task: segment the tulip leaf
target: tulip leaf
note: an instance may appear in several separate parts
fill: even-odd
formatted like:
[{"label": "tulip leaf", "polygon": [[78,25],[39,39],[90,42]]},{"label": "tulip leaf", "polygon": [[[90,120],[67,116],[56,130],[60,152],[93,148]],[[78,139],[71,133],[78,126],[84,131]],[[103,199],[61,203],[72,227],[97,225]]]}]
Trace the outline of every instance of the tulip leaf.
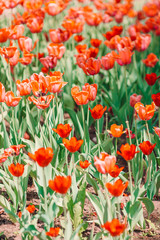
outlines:
[{"label": "tulip leaf", "polygon": [[144,203],[147,210],[149,217],[150,215],[154,210],[154,205],[152,201],[148,198],[146,197],[142,197],[144,198],[140,198],[138,199]]}]

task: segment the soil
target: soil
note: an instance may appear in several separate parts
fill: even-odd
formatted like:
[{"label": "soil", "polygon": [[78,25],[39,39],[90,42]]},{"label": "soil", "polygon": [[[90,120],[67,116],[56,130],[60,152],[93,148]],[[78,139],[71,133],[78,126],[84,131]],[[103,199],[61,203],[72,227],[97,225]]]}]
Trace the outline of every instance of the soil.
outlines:
[{"label": "soil", "polygon": [[[149,221],[146,220],[146,228],[147,229],[143,230],[137,227],[134,232],[134,236],[133,240],[156,240],[160,239],[160,199],[156,200],[153,201],[155,208],[153,212],[150,216]],[[0,236],[0,240],[20,240],[21,238],[19,231],[19,225],[18,223],[14,224],[11,222],[8,216],[0,206],[0,233],[3,232],[3,236]],[[83,218],[85,221],[89,221],[96,220],[97,218],[96,213],[93,207],[90,203],[88,199],[85,200],[85,205],[83,214]],[[32,204],[39,205],[40,201],[39,202],[38,196],[33,185],[30,187],[28,187],[27,196],[27,204],[34,203]],[[89,223],[88,227],[84,233],[83,235],[84,239],[88,239],[92,228],[93,227],[93,223]],[[99,226],[95,224],[94,229],[94,233],[101,231],[100,227]],[[144,210],[144,215],[145,219],[148,219],[147,210],[146,212],[145,206],[143,206]],[[92,187],[88,187],[87,191],[94,193],[94,191]],[[5,191],[1,191],[0,194],[6,195]],[[43,229],[43,225],[42,223],[39,227],[39,228]]]}]

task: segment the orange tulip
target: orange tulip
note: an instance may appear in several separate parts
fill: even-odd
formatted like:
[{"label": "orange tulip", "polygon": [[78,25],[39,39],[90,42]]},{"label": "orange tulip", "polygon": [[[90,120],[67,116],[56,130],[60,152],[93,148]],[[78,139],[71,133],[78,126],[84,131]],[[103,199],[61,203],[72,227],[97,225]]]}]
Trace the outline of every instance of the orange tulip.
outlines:
[{"label": "orange tulip", "polygon": [[76,35],[75,34],[74,39],[76,42],[80,42],[84,40],[84,37],[81,35]]},{"label": "orange tulip", "polygon": [[62,25],[65,29],[69,31],[73,34],[75,33],[79,33],[83,31],[84,21],[83,22],[82,18],[76,18],[74,19],[65,19],[62,24]]},{"label": "orange tulip", "polygon": [[66,147],[69,152],[73,153],[79,150],[79,149],[83,143],[83,140],[78,140],[74,137],[73,137],[69,140],[65,138],[63,139],[63,143],[65,147]]},{"label": "orange tulip", "polygon": [[148,155],[150,155],[151,154],[153,150],[156,145],[156,143],[154,144],[152,144],[148,141],[143,141],[143,143],[140,143],[139,147],[143,153],[143,154]]},{"label": "orange tulip", "polygon": [[69,124],[58,124],[57,129],[53,128],[52,130],[58,134],[61,138],[67,138],[72,130],[72,129]]},{"label": "orange tulip", "polygon": [[27,21],[27,24],[26,24],[29,29],[30,29],[31,33],[38,33],[42,31],[43,27],[43,18],[30,17]]},{"label": "orange tulip", "polygon": [[103,225],[100,227],[107,229],[105,230],[109,231],[110,234],[114,237],[121,235],[123,233],[127,226],[126,227],[126,223],[122,224],[120,223],[118,219],[114,219],[110,222],[108,221]]},{"label": "orange tulip", "polygon": [[86,14],[85,15],[85,19],[86,23],[90,26],[98,26],[102,21],[102,14],[100,13],[88,13]]},{"label": "orange tulip", "polygon": [[46,235],[52,237],[57,237],[59,234],[60,228],[58,227],[54,228],[50,228],[49,232],[46,232]]},{"label": "orange tulip", "polygon": [[99,50],[99,48],[90,48],[85,51],[85,56],[86,54],[87,59],[90,58],[96,58],[98,54]]},{"label": "orange tulip", "polygon": [[9,37],[9,39],[18,40],[21,36],[22,38],[22,36],[24,32],[24,25],[14,25],[16,26],[11,26]]},{"label": "orange tulip", "polygon": [[88,168],[91,163],[87,160],[83,161],[79,161],[79,163],[80,167],[84,169]]},{"label": "orange tulip", "polygon": [[91,39],[90,42],[93,47],[97,48],[101,45],[102,41],[103,40],[95,39]]},{"label": "orange tulip", "polygon": [[71,176],[57,176],[53,179],[55,180],[49,180],[48,184],[51,189],[56,192],[62,194],[66,194],[71,185],[72,180],[71,177]]},{"label": "orange tulip", "polygon": [[136,103],[134,107],[136,112],[137,112],[141,120],[145,120],[145,121],[149,120],[154,116],[155,108],[155,103],[153,102],[152,101],[151,105],[146,105],[146,108],[141,102],[137,102],[139,103]]},{"label": "orange tulip", "polygon": [[155,54],[151,53],[147,56],[147,58],[141,61],[148,67],[154,67],[159,60]]},{"label": "orange tulip", "polygon": [[124,168],[124,167],[119,168],[118,165],[115,165],[109,172],[110,175],[114,178],[118,177],[120,173]]},{"label": "orange tulip", "polygon": [[8,168],[9,171],[13,176],[18,177],[22,176],[24,171],[24,165],[22,164],[17,163],[16,165],[14,164],[9,165]]},{"label": "orange tulip", "polygon": [[56,43],[50,43],[47,48],[49,55],[52,56],[52,55],[57,57],[57,59],[61,59],[62,58],[64,54],[66,49],[64,45],[63,44],[63,43],[58,44]]},{"label": "orange tulip", "polygon": [[3,43],[7,41],[9,36],[10,31],[9,30],[8,28],[3,28],[1,29],[0,30],[0,43]]},{"label": "orange tulip", "polygon": [[64,3],[62,1],[61,5],[58,1],[51,1],[53,0],[46,2],[45,4],[45,8],[44,8],[47,13],[52,16],[56,16],[57,15],[62,11],[63,11],[64,7]]},{"label": "orange tulip", "polygon": [[70,38],[72,34],[71,35],[70,31],[66,30],[63,30],[59,28],[57,29],[51,29],[49,30],[49,34],[50,38],[53,43],[61,43],[66,41]]},{"label": "orange tulip", "polygon": [[101,60],[102,68],[106,70],[109,70],[113,68],[114,66],[115,60],[114,55],[111,51],[111,53],[109,53],[104,56],[102,56]]},{"label": "orange tulip", "polygon": [[18,49],[15,51],[15,52],[13,57],[8,59],[6,59],[7,63],[9,62],[10,66],[13,67],[16,65],[17,65],[18,61],[19,63],[19,59],[20,53]]},{"label": "orange tulip", "polygon": [[136,146],[133,144],[129,145],[127,142],[126,144],[121,146],[120,151],[117,151],[117,154],[121,155],[126,161],[132,160],[134,158],[135,154],[139,152],[140,151],[136,151]]},{"label": "orange tulip", "polygon": [[38,38],[35,42],[33,48],[32,47],[32,39],[28,37],[23,36],[19,38],[18,41],[19,46],[20,50],[25,52],[29,52],[33,51],[36,46],[36,45],[38,41]]},{"label": "orange tulip", "polygon": [[10,45],[9,47],[3,47],[3,49],[1,49],[1,53],[5,55],[3,56],[6,58],[12,58],[14,56],[15,52],[17,49],[18,48],[13,46],[13,42],[11,40]]},{"label": "orange tulip", "polygon": [[1,82],[0,83],[0,102],[4,102],[5,100],[5,88]]},{"label": "orange tulip", "polygon": [[14,155],[18,156],[20,153],[20,149],[24,147],[26,147],[26,145],[20,144],[18,145],[13,145],[8,148],[4,150],[4,153],[8,153],[11,157],[11,155],[15,156]]},{"label": "orange tulip", "polygon": [[135,44],[135,49],[138,51],[144,51],[149,47],[151,40],[151,35],[147,34],[139,34],[141,33],[137,34]]},{"label": "orange tulip", "polygon": [[26,209],[29,213],[33,214],[34,213],[36,209],[34,205],[28,205],[30,206],[26,207]]},{"label": "orange tulip", "polygon": [[48,166],[51,161],[52,161],[54,153],[53,154],[53,149],[49,147],[45,148],[47,149],[43,148],[39,148],[36,152],[35,150],[35,154],[29,153],[28,152],[28,156],[32,159],[37,162],[40,167],[44,167]]},{"label": "orange tulip", "polygon": [[43,73],[38,74],[34,73],[35,74],[32,74],[30,78],[31,88],[33,93],[36,97],[45,96],[48,92],[47,87],[46,78]]},{"label": "orange tulip", "polygon": [[112,124],[110,130],[107,131],[111,134],[112,134],[113,137],[121,137],[121,135],[126,131],[123,131],[123,125],[121,124],[120,126],[115,124]]},{"label": "orange tulip", "polygon": [[87,44],[79,45],[81,44],[78,45],[75,47],[78,53],[85,53],[87,48]]},{"label": "orange tulip", "polygon": [[160,128],[158,127],[154,127],[154,129],[155,133],[159,136],[157,137],[160,137]]},{"label": "orange tulip", "polygon": [[32,60],[34,56],[34,55],[30,53],[24,52],[23,54],[23,58],[20,58],[19,61],[22,65],[27,65],[31,64]]},{"label": "orange tulip", "polygon": [[90,101],[94,101],[96,97],[97,93],[97,84],[91,84],[91,85],[88,83],[86,83],[83,87],[82,85],[82,90],[88,92],[89,96],[88,94],[88,100]]},{"label": "orange tulip", "polygon": [[118,196],[122,195],[123,191],[128,187],[128,182],[124,182],[126,183],[124,185],[121,179],[119,179],[113,184],[109,183],[105,183],[107,184],[105,185],[109,192],[115,197],[120,197]]},{"label": "orange tulip", "polygon": [[68,82],[64,82],[56,76],[52,75],[53,76],[47,76],[46,78],[47,90],[50,92],[55,93],[59,93],[61,90]]},{"label": "orange tulip", "polygon": [[117,62],[120,66],[127,65],[131,63],[132,58],[131,58],[133,54],[133,52],[131,52],[129,48],[126,47],[124,48],[119,51],[119,55],[118,55],[116,60]]},{"label": "orange tulip", "polygon": [[90,107],[89,109],[91,113],[91,115],[94,119],[98,119],[102,118],[103,115],[107,108],[107,107],[102,108],[104,107],[100,104],[97,104],[91,111]]},{"label": "orange tulip", "polygon": [[6,102],[7,106],[12,107],[14,107],[18,105],[21,99],[21,97],[15,97],[13,92],[12,91],[8,91],[7,93],[6,91],[5,98],[5,104]]},{"label": "orange tulip", "polygon": [[81,67],[86,75],[95,75],[99,73],[101,66],[101,61],[98,57],[98,59],[95,59],[91,57],[92,58],[87,59],[85,63],[86,64],[82,64]]},{"label": "orange tulip", "polygon": [[31,87],[29,79],[25,79],[24,81],[23,79],[21,83],[20,80],[18,80],[16,81],[17,91],[17,95],[20,96],[25,96],[30,94],[31,92]]},{"label": "orange tulip", "polygon": [[48,96],[43,96],[36,99],[34,96],[28,97],[28,100],[32,102],[34,103],[32,104],[35,104],[38,109],[44,109],[48,108],[51,102],[54,97],[53,95],[46,95]]},{"label": "orange tulip", "polygon": [[89,99],[88,100],[89,94],[89,92],[87,91],[79,91],[79,87],[78,86],[74,86],[71,90],[71,94],[73,98],[77,105],[84,105],[88,103]]}]

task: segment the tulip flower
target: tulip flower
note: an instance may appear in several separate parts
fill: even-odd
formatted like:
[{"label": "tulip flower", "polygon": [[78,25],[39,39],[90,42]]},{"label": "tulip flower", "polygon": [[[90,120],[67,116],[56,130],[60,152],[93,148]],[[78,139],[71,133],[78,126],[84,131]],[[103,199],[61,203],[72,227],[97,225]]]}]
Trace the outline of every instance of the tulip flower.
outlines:
[{"label": "tulip flower", "polygon": [[57,237],[59,234],[60,228],[58,227],[55,228],[51,227],[49,231],[50,232],[46,232],[46,235],[52,237]]},{"label": "tulip flower", "polygon": [[4,102],[5,100],[5,88],[1,82],[0,83],[0,102]]},{"label": "tulip flower", "polygon": [[85,84],[86,85],[82,86],[82,90],[88,92],[88,100],[90,101],[94,101],[96,97],[97,93],[97,84],[92,84],[90,85],[89,83],[85,83]]},{"label": "tulip flower", "polygon": [[114,156],[109,155],[108,153],[102,152],[101,151],[99,159],[96,155],[94,158],[94,164],[96,168],[100,173],[104,174],[109,173],[114,169],[116,161],[116,157]]},{"label": "tulip flower", "polygon": [[148,67],[154,67],[159,60],[155,54],[151,53],[147,56],[147,58],[141,61]]},{"label": "tulip flower", "polygon": [[136,151],[136,146],[133,144],[129,145],[127,142],[126,144],[121,146],[120,151],[117,151],[117,154],[121,155],[126,161],[132,160],[134,158],[135,154],[139,152],[140,151]]},{"label": "tulip flower", "polygon": [[140,51],[144,51],[149,47],[151,40],[151,35],[147,34],[142,34],[138,33],[136,37],[135,45],[135,49],[140,52]]},{"label": "tulip flower", "polygon": [[159,80],[160,76],[156,76],[158,75],[156,73],[152,73],[150,74],[146,74],[145,79],[147,83],[149,86],[153,86],[157,80],[158,78]]},{"label": "tulip flower", "polygon": [[46,69],[47,67],[47,73],[48,71],[48,70],[56,67],[57,63],[57,57],[55,56],[47,56],[43,58],[41,58],[39,59],[42,64]]},{"label": "tulip flower", "polygon": [[102,108],[104,107],[100,104],[97,104],[91,111],[90,107],[89,109],[91,113],[91,115],[94,119],[98,119],[102,118],[103,115],[107,108],[107,107]]},{"label": "tulip flower", "polygon": [[79,150],[79,149],[83,143],[83,140],[78,140],[74,137],[73,137],[69,140],[65,138],[63,139],[63,143],[65,147],[66,147],[69,152],[73,153]]},{"label": "tulip flower", "polygon": [[120,173],[124,168],[124,167],[119,168],[118,164],[117,166],[116,164],[109,172],[110,175],[114,178],[118,177]]},{"label": "tulip flower", "polygon": [[67,138],[72,130],[72,129],[69,124],[58,124],[57,129],[53,128],[52,130],[58,134],[61,138]]},{"label": "tulip flower", "polygon": [[71,185],[72,180],[71,177],[71,176],[57,176],[53,179],[55,180],[49,180],[48,185],[52,190],[58,193],[62,194],[66,194]]},{"label": "tulip flower", "polygon": [[126,183],[124,185],[121,179],[119,179],[113,184],[109,183],[105,183],[107,184],[105,185],[109,192],[115,197],[119,197],[124,191],[128,186],[128,182],[124,182]]},{"label": "tulip flower", "polygon": [[117,138],[120,137],[121,137],[121,135],[126,131],[123,131],[123,125],[121,124],[120,126],[115,124],[112,124],[110,128],[111,129],[107,131],[111,134],[112,134],[112,136]]},{"label": "tulip flower", "polygon": [[30,101],[34,103],[32,104],[35,104],[38,109],[44,109],[48,108],[51,102],[54,97],[53,95],[48,95],[46,96],[37,98],[37,100],[34,96],[28,97],[29,102]]},{"label": "tulip flower", "polygon": [[152,99],[156,106],[159,107],[160,107],[160,92],[156,94],[152,94]]},{"label": "tulip flower", "polygon": [[101,61],[98,57],[98,59],[95,59],[91,57],[92,58],[87,59],[85,63],[86,64],[82,64],[81,67],[86,75],[95,75],[99,73],[101,66]]},{"label": "tulip flower", "polygon": [[49,34],[50,38],[53,43],[61,43],[66,41],[70,38],[72,34],[71,35],[70,31],[66,30],[63,30],[59,28],[57,29],[51,29],[49,30]]},{"label": "tulip flower", "polygon": [[35,42],[33,48],[32,47],[32,39],[28,37],[24,36],[23,36],[18,39],[18,43],[20,50],[26,52],[30,52],[34,50],[38,41],[38,38]]},{"label": "tulip flower", "polygon": [[31,64],[32,60],[34,56],[34,55],[30,53],[24,52],[23,55],[23,57],[19,59],[19,62],[23,65],[27,65]]},{"label": "tulip flower", "polygon": [[103,40],[95,39],[91,39],[90,42],[93,47],[97,48],[101,45],[102,41]]},{"label": "tulip flower", "polygon": [[75,34],[74,39],[76,42],[80,42],[84,40],[85,38],[81,35],[76,35]]},{"label": "tulip flower", "polygon": [[120,223],[118,219],[114,219],[110,222],[108,221],[103,225],[101,227],[106,229],[111,235],[111,236],[115,237],[121,235],[123,233],[127,226],[126,227],[126,223],[122,224]]},{"label": "tulip flower", "polygon": [[24,165],[22,164],[17,163],[16,165],[12,163],[12,164],[8,166],[8,169],[11,174],[16,177],[19,177],[23,175],[24,169]]},{"label": "tulip flower", "polygon": [[133,93],[130,97],[130,106],[134,108],[134,107],[136,103],[141,101],[142,95],[138,95],[134,93],[134,95]]},{"label": "tulip flower", "polygon": [[149,120],[154,116],[155,108],[155,104],[153,101],[151,105],[146,105],[146,108],[141,102],[137,102],[139,103],[136,103],[134,107],[136,112],[137,112],[141,120],[145,120],[145,121]]},{"label": "tulip flower", "polygon": [[9,37],[9,39],[18,40],[21,36],[22,38],[22,36],[24,32],[24,25],[14,25],[16,26],[11,26]]},{"label": "tulip flower", "polygon": [[12,107],[14,107],[18,105],[21,99],[21,97],[15,97],[13,92],[12,91],[8,91],[7,93],[6,91],[5,98],[5,104],[6,102],[7,106]]},{"label": "tulip flower", "polygon": [[154,127],[154,129],[155,133],[159,136],[157,137],[160,137],[160,128],[158,127]]},{"label": "tulip flower", "polygon": [[27,20],[27,24],[26,24],[29,29],[30,29],[31,33],[38,33],[42,31],[43,27],[43,18],[38,17],[40,18],[32,17]]},{"label": "tulip flower", "polygon": [[50,43],[47,47],[48,52],[50,56],[53,56],[58,58],[56,59],[60,59],[62,58],[64,54],[66,49],[64,45],[62,44],[64,43]]},{"label": "tulip flower", "polygon": [[26,207],[26,209],[29,213],[33,214],[34,213],[36,209],[34,205],[28,205],[30,206]]},{"label": "tulip flower", "polygon": [[109,53],[104,56],[102,56],[101,60],[102,68],[106,70],[109,70],[113,68],[114,66],[115,60],[113,52]]},{"label": "tulip flower", "polygon": [[25,96],[30,94],[31,92],[31,85],[29,79],[25,79],[24,81],[23,79],[21,83],[20,80],[18,80],[16,81],[17,91],[17,95],[20,96]]},{"label": "tulip flower", "polygon": [[80,167],[84,169],[88,168],[91,163],[87,160],[83,161],[79,161],[79,163]]},{"label": "tulip flower", "polygon": [[36,152],[35,150],[35,154],[29,153],[28,154],[29,157],[38,163],[39,166],[44,168],[44,167],[48,166],[51,161],[52,161],[54,153],[53,154],[53,149],[49,147],[45,148],[47,149],[43,148],[39,148]]},{"label": "tulip flower", "polygon": [[9,30],[8,28],[1,28],[0,31],[0,43],[3,43],[7,41],[9,36],[10,31]]},{"label": "tulip flower", "polygon": [[145,156],[146,155],[150,155],[151,154],[153,150],[156,145],[156,143],[154,144],[152,144],[148,141],[143,141],[143,143],[140,143],[139,147]]},{"label": "tulip flower", "polygon": [[88,103],[89,99],[88,100],[89,94],[89,92],[87,91],[80,91],[78,86],[76,86],[71,89],[71,94],[73,98],[77,105],[84,105]]}]

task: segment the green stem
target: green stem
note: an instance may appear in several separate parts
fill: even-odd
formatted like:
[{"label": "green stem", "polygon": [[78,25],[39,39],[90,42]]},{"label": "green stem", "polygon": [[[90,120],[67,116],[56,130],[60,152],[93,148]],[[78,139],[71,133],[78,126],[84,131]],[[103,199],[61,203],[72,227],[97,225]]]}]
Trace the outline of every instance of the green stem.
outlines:
[{"label": "green stem", "polygon": [[128,98],[127,85],[126,71],[126,66],[124,66],[124,73],[125,87],[126,98],[127,104],[127,110],[128,112],[127,117],[129,113],[129,102]]},{"label": "green stem", "polygon": [[115,141],[115,156],[117,153],[117,146],[118,138],[116,136]]},{"label": "green stem", "polygon": [[65,194],[63,197],[63,206],[64,214],[65,226],[66,228],[67,220],[67,214],[65,202]]},{"label": "green stem", "polygon": [[130,189],[131,199],[131,203],[132,201],[133,193],[132,184],[132,180],[131,169],[131,165],[130,161],[128,161],[128,165],[129,175]]},{"label": "green stem", "polygon": [[12,118],[13,124],[13,128],[15,139],[16,145],[18,145],[17,138],[16,130],[15,126],[15,122],[14,111],[14,107],[12,107]]},{"label": "green stem", "polygon": [[43,184],[44,198],[44,206],[45,212],[47,215],[47,188],[46,184],[45,171],[43,166],[42,170],[43,174]]},{"label": "green stem", "polygon": [[150,134],[147,121],[145,121],[145,123],[146,127],[149,140],[151,142]]},{"label": "green stem", "polygon": [[57,113],[56,118],[58,115],[58,98],[57,93],[55,93],[56,105]]},{"label": "green stem", "polygon": [[105,113],[106,123],[105,136],[105,140],[106,140],[108,133],[107,131],[108,127],[108,113]]},{"label": "green stem", "polygon": [[99,119],[97,119],[97,138],[98,146],[99,156],[100,154],[100,134],[99,123]]},{"label": "green stem", "polygon": [[85,119],[84,112],[83,105],[81,105],[81,110],[83,123],[84,137],[83,135],[85,141]]},{"label": "green stem", "polygon": [[90,106],[90,102],[88,102],[88,106],[87,117],[87,125],[89,129],[89,119],[90,109],[89,111]]},{"label": "green stem", "polygon": [[53,123],[54,129],[56,127],[55,124],[55,112],[54,99],[53,100]]}]

